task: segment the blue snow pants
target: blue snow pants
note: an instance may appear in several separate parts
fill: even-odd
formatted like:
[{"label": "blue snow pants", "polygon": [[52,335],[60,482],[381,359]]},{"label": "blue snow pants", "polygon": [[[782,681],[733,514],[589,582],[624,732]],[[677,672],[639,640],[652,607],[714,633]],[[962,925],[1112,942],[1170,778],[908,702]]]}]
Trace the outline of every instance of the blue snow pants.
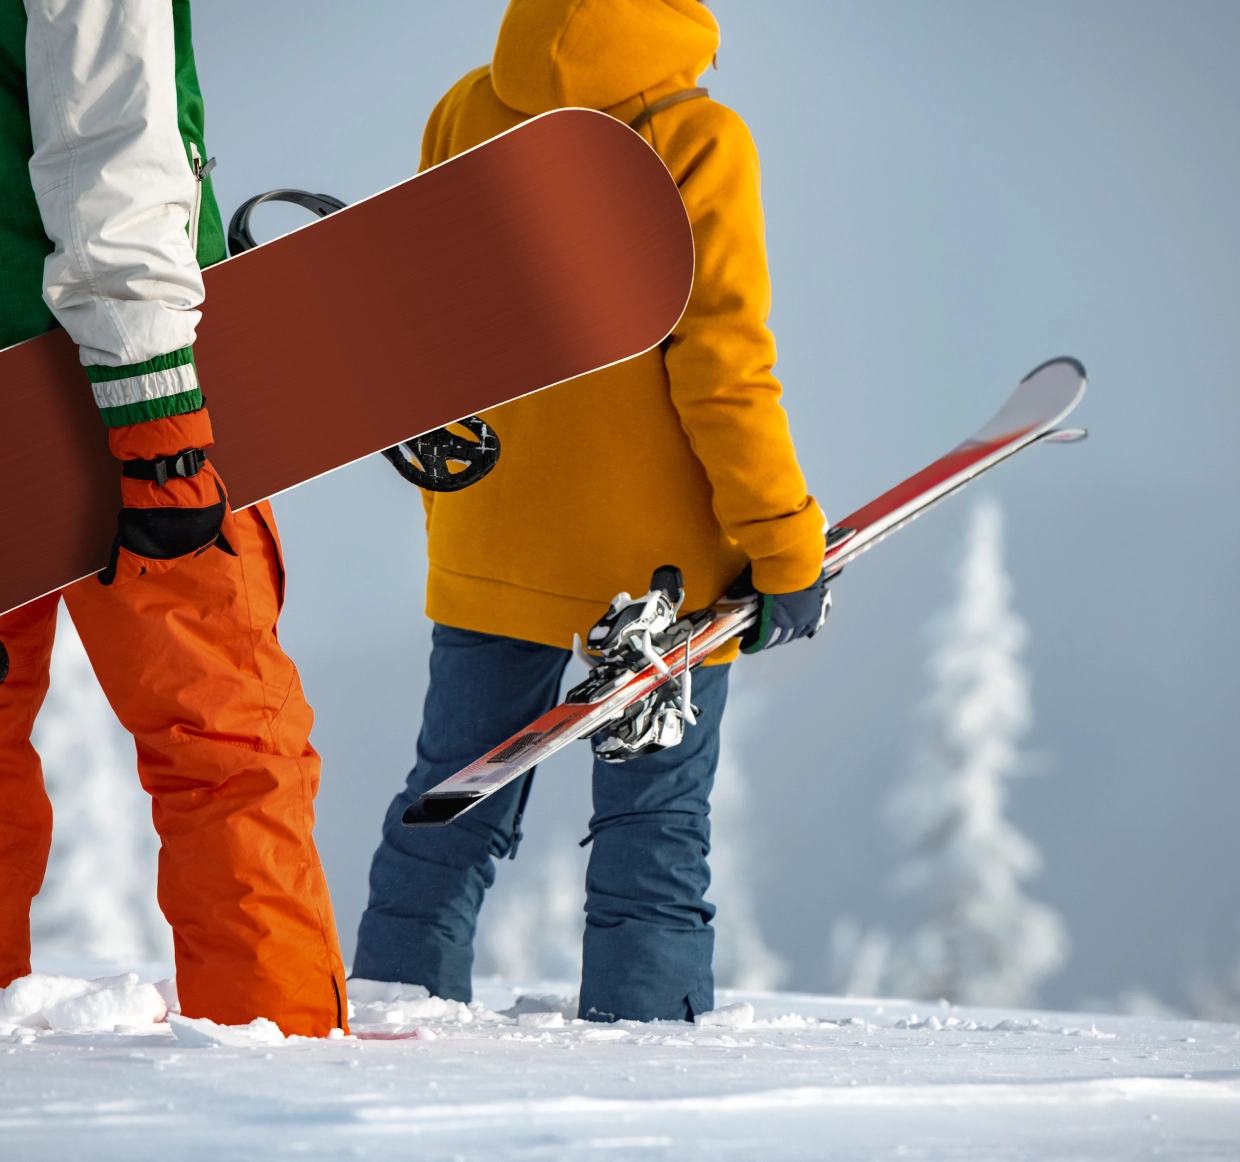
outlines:
[{"label": "blue snow pants", "polygon": [[[568,650],[438,625],[434,626],[428,690],[414,768],[386,814],[382,839],[371,866],[369,903],[361,921],[353,976],[422,985],[440,997],[470,1001],[476,917],[496,874],[494,861],[510,853],[523,780],[517,780],[443,828],[405,828],[400,816],[419,795],[497,745],[556,704]],[[709,884],[709,796],[719,755],[719,726],[727,696],[728,665],[695,670],[692,697],[701,714],[680,745],[618,765],[594,762],[592,846],[588,867],[580,1015],[589,1020],[686,1020],[713,1007],[713,906],[703,899]]]}]

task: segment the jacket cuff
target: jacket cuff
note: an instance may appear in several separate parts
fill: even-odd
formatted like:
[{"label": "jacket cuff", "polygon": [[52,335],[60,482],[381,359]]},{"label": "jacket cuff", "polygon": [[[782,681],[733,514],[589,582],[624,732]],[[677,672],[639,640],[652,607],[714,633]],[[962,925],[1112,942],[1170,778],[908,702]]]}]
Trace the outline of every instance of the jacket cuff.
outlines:
[{"label": "jacket cuff", "polygon": [[827,522],[814,497],[807,497],[805,504],[798,512],[779,519],[757,523],[740,534],[732,533],[752,561],[752,582],[759,592],[767,594],[783,594],[797,592],[813,585],[821,574],[825,549],[825,530]]},{"label": "jacket cuff", "polygon": [[765,594],[782,594],[798,592],[813,585],[821,575],[825,550],[825,534],[822,530],[825,521],[818,506],[811,500],[810,505],[791,522],[788,533],[799,524],[800,536],[762,556],[752,556],[752,582],[758,591]]},{"label": "jacket cuff", "polygon": [[194,363],[192,347],[188,347],[138,363],[119,366],[89,365],[85,368],[104,423],[110,427],[118,427],[190,413],[202,407],[203,401]]},{"label": "jacket cuff", "polygon": [[209,448],[213,443],[213,435],[208,410],[204,407],[196,411],[173,417],[160,417],[153,421],[145,421],[130,425],[111,427],[108,432],[109,446],[113,455],[120,460],[149,459],[173,455],[188,448]]},{"label": "jacket cuff", "polygon": [[764,594],[782,594],[798,592],[813,585],[822,573],[825,539],[821,546],[806,546],[807,550],[753,561],[752,579],[755,589]]}]

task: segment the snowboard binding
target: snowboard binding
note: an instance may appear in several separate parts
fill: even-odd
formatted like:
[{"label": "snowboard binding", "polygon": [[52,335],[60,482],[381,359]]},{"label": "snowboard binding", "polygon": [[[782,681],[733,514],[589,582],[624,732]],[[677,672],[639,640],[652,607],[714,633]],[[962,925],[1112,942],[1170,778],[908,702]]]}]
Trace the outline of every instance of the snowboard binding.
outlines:
[{"label": "snowboard binding", "polygon": [[[385,450],[381,453],[407,481],[433,492],[457,492],[479,481],[495,467],[500,455],[500,442],[494,430],[477,416],[470,416],[447,427],[440,428]],[[465,429],[468,437],[452,430]]]},{"label": "snowboard binding", "polygon": [[684,596],[682,575],[675,566],[662,566],[653,573],[650,592],[634,600],[626,591],[615,596],[607,613],[588,632],[585,648],[575,634],[573,653],[591,669],[590,676],[566,695],[566,703],[589,703],[604,697],[650,664],[668,678],[644,698],[627,705],[622,715],[602,727],[591,739],[595,756],[604,762],[619,763],[681,743],[686,725],[696,723],[697,708],[691,703],[691,672],[687,667],[680,678],[671,677],[665,657],[683,644],[687,653],[692,635],[701,617],[676,618]]},{"label": "snowboard binding", "polygon": [[310,211],[322,218],[347,207],[346,203],[330,195],[313,193],[296,189],[276,189],[250,198],[241,204],[230,219],[227,235],[227,243],[230,256],[234,257],[258,245],[250,230],[250,220],[253,210],[262,203],[276,201],[292,203]]},{"label": "snowboard binding", "polygon": [[[417,486],[432,492],[456,492],[479,481],[493,469],[500,455],[500,444],[494,430],[474,415],[384,450],[382,454],[404,478]],[[227,235],[229,254],[234,257],[258,245],[250,230],[250,220],[255,207],[266,202],[281,201],[297,205],[323,218],[348,205],[334,196],[295,189],[277,189],[249,198],[240,205],[230,220]],[[466,429],[467,436],[451,431],[452,426]]]}]

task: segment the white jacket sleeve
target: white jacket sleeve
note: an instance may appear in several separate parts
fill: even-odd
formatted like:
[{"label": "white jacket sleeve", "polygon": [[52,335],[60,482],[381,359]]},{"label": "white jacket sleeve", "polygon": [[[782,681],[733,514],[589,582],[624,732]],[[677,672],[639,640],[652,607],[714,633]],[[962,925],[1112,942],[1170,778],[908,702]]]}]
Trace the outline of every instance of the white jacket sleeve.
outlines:
[{"label": "white jacket sleeve", "polygon": [[34,150],[29,169],[45,229],[55,248],[44,264],[44,298],[58,320],[78,344],[101,408],[123,413],[144,401],[155,404],[155,415],[169,396],[198,389],[190,354],[204,294],[202,279],[186,230],[195,205],[197,183],[178,129],[172,5],[166,0],[24,0],[27,16],[27,79]]}]

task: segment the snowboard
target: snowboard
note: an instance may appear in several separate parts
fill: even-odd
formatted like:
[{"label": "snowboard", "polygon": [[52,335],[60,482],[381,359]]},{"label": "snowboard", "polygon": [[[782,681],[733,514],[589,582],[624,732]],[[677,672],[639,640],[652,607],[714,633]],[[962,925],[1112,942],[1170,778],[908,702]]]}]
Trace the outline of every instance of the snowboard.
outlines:
[{"label": "snowboard", "polygon": [[[576,739],[589,737],[668,681],[678,681],[726,641],[740,634],[757,620],[759,604],[756,595],[734,600],[727,599],[678,619],[654,644],[662,665],[643,660],[629,672],[593,674],[571,691],[561,703],[520,732],[430,790],[406,809],[402,821],[410,827],[446,824]],[[824,565],[829,577],[978,476],[1032,444],[1043,441],[1069,442],[1085,438],[1084,430],[1055,427],[1077,406],[1088,384],[1084,367],[1072,358],[1050,360],[1032,371],[987,424],[945,455],[829,528]]]},{"label": "snowboard", "polygon": [[[595,110],[567,109],[543,114],[403,183],[205,270],[206,299],[194,354],[217,441],[209,453],[237,510],[375,452],[529,393],[632,357],[662,342],[680,318],[692,284],[694,257],[690,224],[674,181],[654,151],[625,124]],[[107,564],[120,506],[119,474],[73,342],[58,329],[0,352],[0,542],[6,547],[0,581],[0,613],[100,570]]]}]

